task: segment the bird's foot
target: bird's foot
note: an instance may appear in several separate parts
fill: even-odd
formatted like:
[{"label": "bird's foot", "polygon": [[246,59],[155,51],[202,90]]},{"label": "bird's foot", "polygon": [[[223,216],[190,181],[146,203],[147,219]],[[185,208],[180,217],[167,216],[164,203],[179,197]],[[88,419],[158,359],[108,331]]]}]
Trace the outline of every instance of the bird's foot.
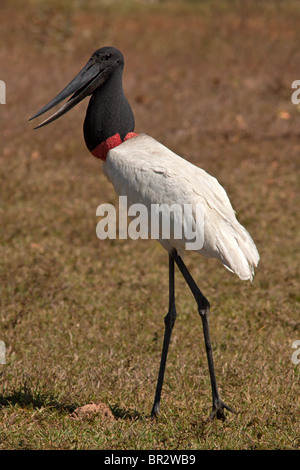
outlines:
[{"label": "bird's foot", "polygon": [[154,403],[151,413],[151,418],[158,418],[159,412],[159,403]]},{"label": "bird's foot", "polygon": [[213,401],[213,408],[211,413],[209,417],[210,421],[213,421],[215,417],[220,420],[225,421],[226,417],[225,412],[224,414],[224,409],[226,409],[231,412],[235,414],[237,414],[237,412],[225,404],[221,399],[222,398],[218,398]]}]

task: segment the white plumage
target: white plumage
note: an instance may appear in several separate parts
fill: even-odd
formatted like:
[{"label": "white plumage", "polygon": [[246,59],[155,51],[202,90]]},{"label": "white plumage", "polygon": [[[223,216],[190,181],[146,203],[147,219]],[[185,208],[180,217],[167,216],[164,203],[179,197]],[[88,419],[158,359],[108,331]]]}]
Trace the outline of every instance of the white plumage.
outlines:
[{"label": "white plumage", "polygon": [[[119,196],[127,196],[129,206],[136,203],[143,204],[150,210],[151,204],[189,204],[193,205],[200,204],[204,215],[204,246],[198,252],[208,258],[216,258],[222,262],[226,268],[238,275],[241,280],[252,280],[254,272],[259,260],[259,254],[251,237],[247,231],[237,220],[233,209],[225,190],[216,179],[200,168],[192,164],[146,134],[141,134],[126,141],[109,151],[106,160],[103,165],[103,171],[113,185],[116,192]],[[171,253],[175,247],[180,256],[184,255],[186,238],[176,239],[172,237],[168,240],[160,238],[159,242]]]}]

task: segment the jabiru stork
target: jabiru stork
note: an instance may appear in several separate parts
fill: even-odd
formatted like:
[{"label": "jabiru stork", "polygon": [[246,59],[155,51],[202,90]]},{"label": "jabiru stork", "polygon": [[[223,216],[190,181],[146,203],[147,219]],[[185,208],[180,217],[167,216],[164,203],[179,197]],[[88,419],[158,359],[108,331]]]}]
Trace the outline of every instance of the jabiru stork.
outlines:
[{"label": "jabiru stork", "polygon": [[[50,123],[66,113],[87,96],[91,95],[84,122],[84,137],[86,145],[92,155],[102,160],[104,172],[119,196],[126,196],[130,204],[141,203],[149,208],[153,204],[185,204],[200,205],[204,219],[202,248],[196,251],[207,257],[213,257],[219,260],[242,280],[252,280],[259,258],[259,254],[251,237],[245,228],[237,221],[234,210],[224,189],[217,180],[202,169],[182,158],[148,135],[134,133],[135,119],[131,108],[123,90],[122,80],[124,65],[124,58],[121,52],[113,47],[103,47],[94,52],[88,62],[76,76],[56,97],[30,118],[36,118],[71,96],[62,107],[40,124],[38,128]],[[236,412],[222,401],[217,385],[210,337],[209,318],[210,304],[197,285],[183,261],[186,239],[165,238],[161,236],[158,240],[167,251],[169,258],[169,309],[164,319],[165,327],[164,338],[155,396],[151,416],[157,416],[159,412],[161,395],[169,344],[176,317],[174,275],[175,262],[195,298],[202,322],[212,393],[212,410],[209,418],[225,419],[224,409]]]}]

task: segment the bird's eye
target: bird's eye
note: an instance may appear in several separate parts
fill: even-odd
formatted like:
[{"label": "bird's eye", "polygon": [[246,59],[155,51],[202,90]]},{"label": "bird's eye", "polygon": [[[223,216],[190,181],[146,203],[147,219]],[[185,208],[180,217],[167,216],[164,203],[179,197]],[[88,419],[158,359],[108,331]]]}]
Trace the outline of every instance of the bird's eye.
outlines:
[{"label": "bird's eye", "polygon": [[103,56],[103,60],[109,60],[111,57],[112,56],[111,53],[107,53]]}]

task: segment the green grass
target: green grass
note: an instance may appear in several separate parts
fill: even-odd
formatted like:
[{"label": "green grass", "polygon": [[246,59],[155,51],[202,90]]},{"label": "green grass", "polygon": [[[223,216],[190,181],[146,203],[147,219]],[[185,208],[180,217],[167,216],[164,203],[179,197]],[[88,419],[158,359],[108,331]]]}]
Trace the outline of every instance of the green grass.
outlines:
[{"label": "green grass", "polygon": [[[8,1],[0,4],[1,17],[6,19],[0,32],[2,69],[0,78],[7,83],[7,104],[0,107],[2,142],[0,157],[1,230],[0,235],[0,337],[7,345],[7,365],[0,365],[0,449],[298,449],[300,442],[299,412],[299,365],[292,364],[292,342],[299,338],[299,111],[291,102],[291,82],[299,78],[300,50],[298,46],[299,9],[296,2],[281,2],[239,3],[220,2],[217,15],[215,2],[204,2],[202,8],[180,2],[128,7],[117,14],[113,7],[74,3],[70,7],[35,1],[15,11]],[[176,279],[177,319],[170,345],[159,420],[150,419],[158,371],[168,302],[168,261],[166,252],[154,241],[113,240],[100,242],[96,236],[96,207],[103,202],[117,203],[117,197],[102,174],[101,163],[90,157],[84,145],[81,131],[86,102],[47,128],[34,132],[27,118],[54,96],[79,71],[95,48],[110,44],[121,48],[126,58],[124,85],[136,117],[137,131],[148,133],[218,178],[227,190],[239,219],[253,236],[262,258],[253,283],[244,283],[225,270],[220,263],[188,253],[185,261],[211,304],[211,329],[217,376],[223,400],[238,411],[238,415],[228,415],[226,422],[208,421],[211,405],[210,385],[200,319],[193,299],[178,271]],[[74,410],[90,402],[103,403],[111,410],[115,419],[105,420],[101,414],[73,417]],[[280,110],[287,111],[290,119],[281,119]]]}]

